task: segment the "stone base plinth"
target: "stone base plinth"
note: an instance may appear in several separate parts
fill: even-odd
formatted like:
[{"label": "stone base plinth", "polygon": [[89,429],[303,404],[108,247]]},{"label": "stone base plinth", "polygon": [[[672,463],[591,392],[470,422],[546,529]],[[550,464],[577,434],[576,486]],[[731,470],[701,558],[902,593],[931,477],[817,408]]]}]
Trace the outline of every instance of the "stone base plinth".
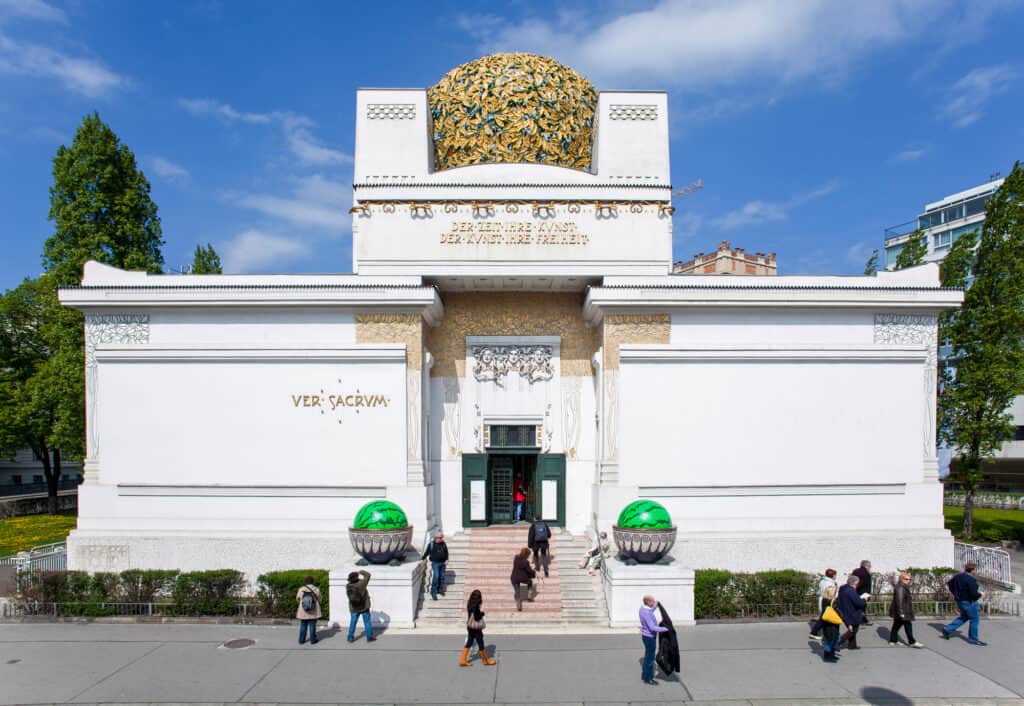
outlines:
[{"label": "stone base plinth", "polygon": [[610,627],[639,627],[639,612],[643,596],[651,595],[661,602],[676,626],[694,624],[694,570],[682,566],[677,562],[627,565],[617,558],[607,558],[603,574],[604,589],[608,606]]},{"label": "stone base plinth", "polygon": [[416,610],[424,576],[424,566],[415,552],[408,552],[404,562],[398,566],[385,565],[357,565],[358,557],[352,557],[350,561],[338,568],[332,569],[329,574],[330,608],[329,624],[336,625],[342,630],[347,630],[350,618],[346,588],[349,572],[364,570],[371,574],[368,589],[371,601],[371,619],[375,628],[390,627],[410,628],[415,627]]}]

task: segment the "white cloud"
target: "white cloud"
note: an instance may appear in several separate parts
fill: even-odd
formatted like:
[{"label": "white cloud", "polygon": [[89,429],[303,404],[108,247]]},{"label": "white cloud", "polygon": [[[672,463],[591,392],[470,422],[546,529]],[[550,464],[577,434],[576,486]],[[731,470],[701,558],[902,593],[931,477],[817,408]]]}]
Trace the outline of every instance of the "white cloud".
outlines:
[{"label": "white cloud", "polygon": [[56,23],[68,25],[68,18],[64,11],[39,0],[0,0],[0,22],[8,18],[14,18]]},{"label": "white cloud", "polygon": [[69,56],[63,53],[41,45],[17,41],[0,33],[0,72],[57,79],[69,89],[90,97],[100,96],[127,85],[127,79],[111,70],[97,60]]},{"label": "white cloud", "polygon": [[335,232],[348,230],[352,219],[347,212],[347,207],[351,200],[351,189],[342,183],[331,181],[318,175],[298,179],[291,195],[286,197],[262,193],[243,193],[227,194],[228,199],[237,206],[255,211],[298,227],[311,227]]},{"label": "white cloud", "polygon": [[1018,76],[1017,70],[1009,65],[1004,64],[992,66],[976,68],[965,75],[953,84],[950,98],[944,108],[943,115],[957,127],[966,127],[977,121],[982,115],[989,99],[1007,91],[1010,85]]},{"label": "white cloud", "polygon": [[751,200],[739,208],[713,219],[711,224],[722,230],[730,230],[738,227],[785,220],[790,210],[834,192],[839,186],[839,181],[834,179],[811,190],[797,194],[783,202],[776,202],[761,200]]},{"label": "white cloud", "polygon": [[182,166],[159,156],[155,156],[148,160],[154,173],[161,177],[168,179],[187,179],[190,175],[188,170]]},{"label": "white cloud", "polygon": [[[484,51],[529,51],[552,56],[584,73],[603,88],[638,87],[638,83],[693,88],[714,86],[758,79],[765,83],[789,83],[810,77],[835,78],[878,50],[899,45],[956,21],[965,11],[958,0],[865,0],[849,3],[820,0],[662,0],[649,9],[633,10],[634,4],[612,5],[627,8],[622,14],[591,19],[530,18],[517,22],[491,15],[459,17],[458,23]],[[987,17],[999,8],[974,5],[966,11]]]},{"label": "white cloud", "polygon": [[897,153],[888,160],[890,164],[906,163],[916,161],[920,159],[927,154],[927,149],[923,148],[908,148]]},{"label": "white cloud", "polygon": [[852,244],[847,248],[846,255],[846,259],[849,264],[864,266],[871,256],[873,251],[878,250],[878,243],[873,241],[860,241]]},{"label": "white cloud", "polygon": [[256,229],[249,229],[239,233],[233,238],[222,246],[222,256],[224,271],[228,273],[245,273],[262,270],[272,265],[278,269],[285,264],[309,255],[311,250],[307,244],[291,238]]},{"label": "white cloud", "polygon": [[352,156],[342,151],[326,146],[314,136],[310,130],[316,125],[312,120],[305,116],[285,111],[275,111],[267,113],[251,113],[239,111],[230,105],[211,99],[179,99],[178,104],[189,113],[197,116],[214,117],[228,124],[240,122],[249,124],[268,125],[278,125],[291,152],[302,164],[314,166],[344,164],[353,162]]}]

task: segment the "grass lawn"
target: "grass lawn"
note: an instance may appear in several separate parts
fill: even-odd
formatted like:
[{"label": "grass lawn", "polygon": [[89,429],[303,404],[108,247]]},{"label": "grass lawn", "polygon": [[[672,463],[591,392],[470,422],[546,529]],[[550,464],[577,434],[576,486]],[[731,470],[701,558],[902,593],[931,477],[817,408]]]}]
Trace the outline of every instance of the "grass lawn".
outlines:
[{"label": "grass lawn", "polygon": [[[997,542],[1001,540],[1015,540],[1024,541],[1024,511],[982,508],[975,507],[974,512],[974,531],[970,542]],[[945,525],[958,539],[962,539],[963,507],[947,506],[944,509]]]},{"label": "grass lawn", "polygon": [[63,541],[70,531],[76,527],[77,511],[69,511],[56,515],[43,514],[0,519],[0,556],[6,556],[38,546]]}]

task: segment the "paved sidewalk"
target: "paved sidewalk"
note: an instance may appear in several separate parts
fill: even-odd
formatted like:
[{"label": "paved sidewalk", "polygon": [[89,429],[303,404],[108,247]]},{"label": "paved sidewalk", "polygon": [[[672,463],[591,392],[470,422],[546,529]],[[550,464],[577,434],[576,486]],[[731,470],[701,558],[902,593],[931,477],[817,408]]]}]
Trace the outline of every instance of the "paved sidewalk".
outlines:
[{"label": "paved sidewalk", "polygon": [[[938,623],[920,620],[915,627],[927,650],[886,646],[887,627],[872,625],[862,634],[860,651],[844,652],[840,664],[823,664],[802,623],[703,625],[681,631],[682,678],[661,680],[658,686],[643,685],[639,679],[641,644],[637,635],[503,636],[495,629],[487,633],[499,665],[458,668],[459,636],[418,635],[413,631],[388,630],[374,643],[346,643],[344,634],[326,632],[317,646],[297,646],[297,629],[287,626],[54,624],[0,624],[0,704],[81,703],[242,703],[485,704],[524,703],[603,704],[691,702],[698,704],[1024,704],[1024,620],[983,620],[982,635],[989,647],[973,647],[961,639],[942,641],[936,631]],[[221,643],[238,637],[256,640],[248,649],[225,649]]]}]

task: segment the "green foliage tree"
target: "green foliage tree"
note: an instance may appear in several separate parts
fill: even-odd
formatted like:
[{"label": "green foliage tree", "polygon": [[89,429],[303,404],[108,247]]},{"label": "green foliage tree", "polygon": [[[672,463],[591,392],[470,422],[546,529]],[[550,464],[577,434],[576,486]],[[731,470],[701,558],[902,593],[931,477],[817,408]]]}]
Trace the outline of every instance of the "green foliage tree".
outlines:
[{"label": "green foliage tree", "polygon": [[922,264],[927,253],[927,243],[925,235],[921,230],[917,230],[911,235],[897,255],[894,267],[895,271],[910,267],[916,266]]},{"label": "green foliage tree", "polygon": [[952,356],[943,366],[939,402],[939,432],[942,439],[958,452],[957,477],[965,492],[963,535],[969,539],[973,533],[973,496],[982,475],[982,465],[992,460],[1001,446],[1013,437],[1014,427],[1008,408],[1016,396],[1024,393],[1024,169],[1018,161],[1003,184],[988,201],[986,217],[976,252],[973,248],[974,234],[960,236],[942,266],[943,285],[963,286],[971,272],[974,277],[961,308],[944,316],[940,333],[942,341],[952,349]]},{"label": "green foliage tree", "polygon": [[208,243],[205,247],[197,245],[194,254],[193,262],[189,270],[191,274],[222,274],[222,266],[219,256],[214,249],[212,245]]},{"label": "green foliage tree", "polygon": [[874,249],[871,256],[866,263],[864,271],[864,275],[869,276],[875,275],[878,271],[879,259],[879,249]]},{"label": "green foliage tree", "polygon": [[0,454],[11,459],[19,449],[28,448],[42,465],[48,493],[48,512],[57,513],[57,499],[64,456],[80,457],[83,451],[84,421],[81,408],[70,402],[81,399],[81,355],[62,344],[68,327],[69,313],[54,305],[56,294],[53,280],[45,276],[36,280],[27,280],[0,297]]},{"label": "green foliage tree", "polygon": [[157,273],[163,271],[162,232],[156,204],[150,199],[150,184],[137,166],[134,154],[100,118],[96,112],[83,118],[70,148],[61,145],[54,160],[49,217],[56,224],[55,232],[44,244],[43,265],[61,287],[80,283],[84,262],[93,259],[119,268]]}]

